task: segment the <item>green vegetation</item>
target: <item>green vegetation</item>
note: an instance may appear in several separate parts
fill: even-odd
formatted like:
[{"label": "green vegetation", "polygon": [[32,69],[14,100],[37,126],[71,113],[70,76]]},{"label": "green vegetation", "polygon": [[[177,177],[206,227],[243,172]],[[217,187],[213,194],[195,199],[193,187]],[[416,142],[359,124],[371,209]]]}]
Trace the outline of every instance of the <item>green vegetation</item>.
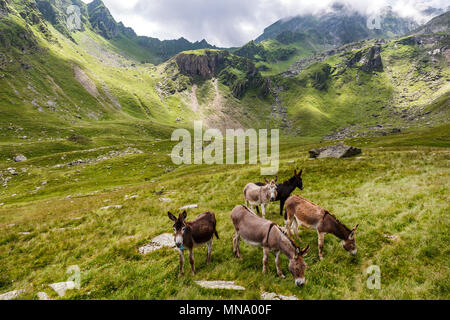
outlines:
[{"label": "green vegetation", "polygon": [[[0,262],[0,293],[16,289],[27,289],[22,298],[36,299],[38,291],[46,291],[53,299],[58,296],[46,285],[67,280],[66,268],[76,264],[82,269],[80,290],[69,290],[65,299],[258,299],[261,290],[295,295],[303,299],[447,299],[449,294],[448,235],[448,181],[450,173],[448,166],[449,125],[437,130],[423,132],[424,142],[413,132],[408,143],[404,134],[381,139],[359,139],[350,142],[364,149],[363,158],[307,161],[307,150],[317,145],[288,142],[281,144],[281,163],[279,179],[283,180],[291,177],[294,166],[304,168],[304,192],[294,191],[329,209],[347,225],[361,224],[357,234],[358,255],[354,258],[342,249],[338,239],[327,235],[325,242],[325,260],[318,260],[316,232],[302,229],[298,245],[311,244],[311,250],[306,259],[308,265],[306,287],[297,289],[287,269],[287,259],[282,257],[282,267],[287,276],[285,280],[277,277],[272,258],[267,276],[261,273],[262,249],[242,244],[243,261],[233,258],[231,247],[233,229],[229,214],[234,206],[241,203],[242,188],[247,182],[260,179],[258,166],[173,166],[168,155],[172,143],[134,140],[95,151],[81,150],[74,143],[71,147],[81,151],[70,152],[47,149],[48,154],[32,155],[28,161],[18,164],[2,161],[1,170],[13,166],[18,173],[0,193]],[[205,266],[206,249],[195,249],[197,275],[178,278],[178,253],[171,249],[163,249],[144,256],[138,254],[138,247],[147,243],[155,236],[173,230],[166,213],[193,202],[199,204],[199,208],[188,212],[189,219],[206,210],[213,210],[217,217],[220,240],[215,240],[211,266]],[[94,158],[112,150],[125,148],[127,144],[152,154],[138,154],[70,167],[51,168],[55,165],[73,160]],[[193,280],[211,280],[233,280],[247,288],[245,292],[200,289]],[[381,269],[381,290],[368,290],[366,268],[377,264]],[[278,214],[277,203],[269,207],[268,218],[280,224],[284,221]],[[173,199],[170,204],[158,201],[160,190],[165,190],[163,196]],[[440,147],[431,147],[429,141],[445,138]],[[99,210],[108,205],[124,205],[121,209]],[[125,195],[139,195],[137,199],[125,200]],[[102,139],[94,139],[91,147],[101,144]],[[25,146],[21,146],[23,153],[28,154]]]},{"label": "green vegetation", "polygon": [[287,71],[290,66],[296,61],[302,58],[310,56],[319,51],[323,47],[318,45],[313,45],[309,40],[302,37],[294,37],[290,38],[283,33],[276,39],[271,39],[258,43],[252,41],[235,51],[234,54],[247,58],[253,61],[263,76],[272,76]]},{"label": "green vegetation", "polygon": [[[379,43],[372,39],[328,52],[320,35],[286,31],[260,42],[252,42],[230,54],[211,47],[205,41],[191,43],[184,39],[168,41],[136,36],[133,31],[114,21],[101,1],[80,4],[84,29],[70,33],[64,28],[65,10],[70,1],[15,1],[0,1],[0,9],[7,5],[9,16],[0,18],[0,293],[25,288],[22,298],[35,299],[41,290],[57,298],[48,284],[67,280],[66,268],[77,264],[82,270],[80,290],[69,290],[66,299],[259,299],[261,291],[272,291],[305,299],[449,299],[449,278],[448,163],[450,143],[448,61],[442,49],[448,44],[448,34],[410,36]],[[290,179],[294,168],[304,168],[304,191],[295,191],[328,209],[349,227],[360,223],[357,235],[358,255],[353,258],[344,251],[335,237],[326,236],[324,261],[318,261],[316,232],[303,230],[297,242],[303,246],[310,243],[306,286],[298,290],[287,270],[287,259],[281,259],[286,279],[277,278],[272,258],[267,276],[261,274],[262,249],[242,244],[243,262],[232,258],[231,241],[233,230],[229,215],[234,206],[243,203],[242,188],[250,181],[261,180],[259,166],[173,165],[169,155],[175,143],[168,141],[175,128],[189,128],[194,120],[203,119],[206,128],[281,128],[281,163],[278,180]],[[178,278],[178,253],[168,248],[143,256],[137,250],[157,235],[173,230],[166,211],[197,203],[200,208],[189,211],[189,219],[208,209],[216,214],[220,239],[214,242],[212,265],[205,266],[206,249],[195,250],[197,275]],[[321,143],[324,136],[351,127],[354,138],[338,137],[342,142],[364,148],[362,158],[308,160],[308,150],[333,142]],[[174,56],[185,49],[184,54],[200,56],[226,53],[213,78],[182,73]],[[193,280],[234,280],[248,289],[242,292],[200,289]],[[381,267],[381,290],[368,290],[366,269],[373,264]],[[269,206],[268,218],[282,225],[277,204]],[[297,64],[291,74],[281,74],[301,57],[310,62]],[[12,159],[21,153],[28,159],[20,163]],[[172,202],[160,202],[159,197],[171,198]],[[200,69],[210,66],[191,64]]]}]

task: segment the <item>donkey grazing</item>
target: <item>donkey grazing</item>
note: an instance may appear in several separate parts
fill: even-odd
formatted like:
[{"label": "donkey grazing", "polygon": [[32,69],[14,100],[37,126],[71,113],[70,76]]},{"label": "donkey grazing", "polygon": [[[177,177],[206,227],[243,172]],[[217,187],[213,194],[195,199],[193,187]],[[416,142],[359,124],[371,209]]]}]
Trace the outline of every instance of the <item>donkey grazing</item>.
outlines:
[{"label": "donkey grazing", "polygon": [[303,250],[297,247],[289,237],[284,234],[276,224],[268,220],[261,218],[244,206],[240,205],[234,208],[231,214],[231,218],[235,228],[235,233],[233,237],[233,251],[236,256],[241,259],[239,244],[241,238],[250,245],[263,247],[263,268],[262,272],[266,274],[269,251],[275,251],[275,259],[278,276],[284,278],[280,264],[280,253],[285,254],[289,260],[289,269],[293,276],[297,286],[301,286],[305,284],[305,274],[306,265],[304,257],[309,249],[309,245]]},{"label": "donkey grazing", "polygon": [[183,274],[184,260],[184,251],[186,247],[189,251],[189,257],[191,266],[192,274],[195,274],[195,269],[193,251],[193,247],[207,243],[207,264],[210,263],[212,248],[213,236],[214,234],[218,240],[219,238],[216,228],[216,221],[214,213],[206,212],[199,215],[195,220],[188,222],[186,220],[187,214],[185,210],[177,219],[171,212],[168,212],[168,216],[174,223],[173,227],[175,244],[180,249],[180,275]]},{"label": "donkey grazing", "polygon": [[248,207],[249,204],[253,208],[254,204],[255,206],[261,205],[263,219],[265,216],[266,210],[265,212],[266,207],[270,201],[275,201],[277,194],[276,188],[276,184],[277,178],[269,182],[266,178],[266,184],[262,186],[258,186],[258,185],[254,183],[248,183],[244,189],[244,198]]},{"label": "donkey grazing", "polygon": [[286,202],[285,218],[286,222],[286,228],[289,235],[291,235],[292,230],[291,229],[292,225],[298,237],[298,224],[302,225],[308,228],[316,229],[318,234],[319,257],[321,261],[323,258],[324,234],[330,233],[341,239],[343,248],[352,255],[356,255],[357,251],[356,244],[355,235],[358,225],[352,230],[349,229],[326,210],[304,198],[297,196],[291,196]]},{"label": "donkey grazing", "polygon": [[[287,181],[277,185],[277,198],[273,201],[280,201],[280,216],[284,215],[283,214],[283,209],[286,201],[294,190],[297,188],[302,191],[303,189],[302,175],[303,169],[297,174],[297,170],[294,170],[294,176]],[[264,186],[264,183],[255,183],[259,186]],[[256,209],[257,213],[259,213],[259,209],[257,206]]]}]

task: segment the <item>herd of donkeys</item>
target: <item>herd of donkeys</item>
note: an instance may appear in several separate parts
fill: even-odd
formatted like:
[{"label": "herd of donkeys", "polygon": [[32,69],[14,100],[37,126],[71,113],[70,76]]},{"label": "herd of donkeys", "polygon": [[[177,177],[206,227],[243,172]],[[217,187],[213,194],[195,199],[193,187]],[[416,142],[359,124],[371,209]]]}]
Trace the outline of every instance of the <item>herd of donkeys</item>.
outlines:
[{"label": "herd of donkeys", "polygon": [[[289,269],[293,276],[297,286],[305,285],[305,273],[306,265],[304,257],[309,249],[309,245],[302,250],[290,239],[294,231],[298,238],[298,229],[299,225],[317,230],[318,236],[319,259],[323,260],[324,235],[330,233],[341,239],[343,248],[353,255],[357,253],[355,235],[358,225],[352,229],[348,228],[333,216],[330,212],[302,197],[290,194],[297,188],[303,191],[302,171],[294,170],[294,176],[286,182],[277,185],[277,178],[271,181],[265,180],[265,183],[248,183],[244,189],[244,198],[247,206],[239,205],[232,210],[231,217],[235,230],[233,238],[233,251],[236,257],[241,258],[239,244],[241,238],[250,245],[263,247],[263,273],[266,273],[269,251],[275,252],[277,273],[281,277],[285,278],[281,270],[280,259],[281,252],[289,258]],[[214,234],[219,239],[216,229],[216,221],[214,213],[210,212],[201,213],[194,221],[186,221],[187,215],[186,210],[177,217],[168,211],[168,216],[174,223],[173,227],[175,243],[180,253],[180,274],[183,274],[184,258],[184,250],[189,249],[189,257],[192,273],[195,273],[195,269],[193,253],[193,247],[207,243],[207,264],[210,263]],[[285,210],[285,226],[281,227],[269,220],[265,220],[265,207],[272,201],[280,201],[280,215]],[[261,205],[262,217],[258,216],[253,209],[255,205],[258,212]]]}]

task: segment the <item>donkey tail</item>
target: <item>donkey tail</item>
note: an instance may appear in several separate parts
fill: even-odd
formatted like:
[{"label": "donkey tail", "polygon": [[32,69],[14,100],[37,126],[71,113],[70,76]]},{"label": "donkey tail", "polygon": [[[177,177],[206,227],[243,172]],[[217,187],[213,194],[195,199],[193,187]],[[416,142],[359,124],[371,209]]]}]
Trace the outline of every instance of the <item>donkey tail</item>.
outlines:
[{"label": "donkey tail", "polygon": [[219,239],[219,236],[216,230],[215,229],[214,233],[217,239]]},{"label": "donkey tail", "polygon": [[287,207],[285,207],[284,218],[286,221],[287,219]]}]

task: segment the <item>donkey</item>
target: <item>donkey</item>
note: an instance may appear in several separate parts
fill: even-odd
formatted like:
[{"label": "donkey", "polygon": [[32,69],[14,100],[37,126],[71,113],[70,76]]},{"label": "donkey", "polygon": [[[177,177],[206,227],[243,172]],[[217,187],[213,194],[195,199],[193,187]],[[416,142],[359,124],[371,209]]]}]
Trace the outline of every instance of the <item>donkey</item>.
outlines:
[{"label": "donkey", "polygon": [[306,265],[304,257],[309,249],[309,245],[303,250],[297,247],[289,237],[283,233],[276,224],[268,220],[261,218],[244,206],[240,205],[234,208],[231,214],[231,218],[234,224],[235,232],[233,239],[233,252],[237,258],[242,259],[239,246],[241,238],[250,245],[263,247],[263,267],[262,272],[266,274],[269,251],[275,251],[275,260],[278,276],[284,279],[280,264],[280,253],[285,254],[289,260],[289,269],[295,280],[296,285],[300,287],[305,284],[305,274]]},{"label": "donkey", "polygon": [[251,183],[247,184],[243,191],[245,200],[247,205],[251,205],[253,210],[253,206],[256,205],[256,206],[261,205],[262,215],[265,219],[266,207],[270,201],[274,201],[277,196],[276,186],[277,176],[275,179],[269,182],[266,178],[265,180],[267,185],[259,186],[255,184]]},{"label": "donkey", "polygon": [[[297,174],[297,170],[294,170],[294,176],[287,181],[277,185],[277,198],[273,201],[280,201],[280,216],[284,215],[283,214],[283,209],[286,201],[290,196],[295,189],[303,190],[302,174],[303,170],[302,168]],[[264,183],[255,183],[259,186],[264,186]],[[257,213],[259,213],[259,209],[257,206],[256,209]]]},{"label": "donkey", "polygon": [[216,228],[216,221],[214,213],[206,212],[199,215],[195,220],[188,222],[186,220],[187,214],[184,210],[177,219],[171,212],[168,212],[168,216],[174,223],[173,227],[175,243],[179,250],[180,254],[180,265],[179,274],[182,275],[184,271],[184,251],[186,247],[189,251],[189,257],[192,273],[195,274],[195,269],[193,251],[193,247],[207,243],[207,264],[209,264],[211,259],[213,236],[214,234],[218,240],[219,238]]},{"label": "donkey", "polygon": [[328,211],[313,203],[306,199],[299,196],[291,196],[286,202],[285,218],[286,222],[286,228],[289,235],[291,235],[292,229],[291,231],[292,225],[298,237],[298,224],[302,225],[308,228],[316,229],[318,235],[319,257],[321,261],[323,258],[324,234],[330,233],[342,240],[342,245],[344,249],[354,256],[357,252],[355,236],[355,233],[358,227],[358,224],[351,230],[349,229]]}]

